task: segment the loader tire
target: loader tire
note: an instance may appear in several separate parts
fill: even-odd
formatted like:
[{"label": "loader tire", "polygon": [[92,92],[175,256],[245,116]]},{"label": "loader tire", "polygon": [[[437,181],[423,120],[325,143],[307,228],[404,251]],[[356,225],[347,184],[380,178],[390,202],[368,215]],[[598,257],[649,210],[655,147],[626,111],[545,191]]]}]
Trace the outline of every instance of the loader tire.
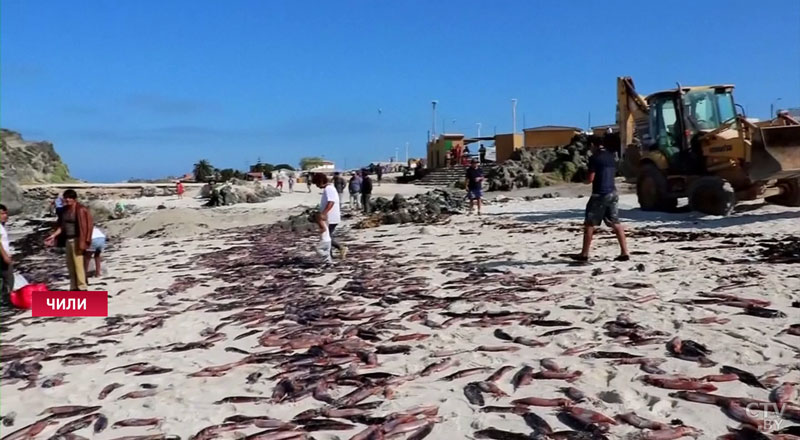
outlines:
[{"label": "loader tire", "polygon": [[706,176],[698,179],[689,187],[689,201],[690,207],[694,210],[708,215],[725,216],[729,215],[733,210],[735,206],[736,200],[735,192],[729,182],[717,176]]},{"label": "loader tire", "polygon": [[677,205],[677,198],[669,197],[667,181],[664,175],[658,168],[651,164],[643,164],[640,169],[637,180],[637,196],[641,209],[645,211],[669,211],[674,209]]},{"label": "loader tire", "polygon": [[800,207],[800,178],[794,178],[792,179],[782,179],[777,181],[777,186],[781,187],[781,194],[768,197],[765,200],[769,203],[785,206],[796,207]]}]

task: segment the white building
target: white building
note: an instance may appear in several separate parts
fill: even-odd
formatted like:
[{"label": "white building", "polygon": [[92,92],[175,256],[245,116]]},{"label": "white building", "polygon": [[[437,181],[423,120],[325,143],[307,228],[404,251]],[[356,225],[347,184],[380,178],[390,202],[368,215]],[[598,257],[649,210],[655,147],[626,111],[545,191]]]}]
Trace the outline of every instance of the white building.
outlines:
[{"label": "white building", "polygon": [[331,171],[335,170],[335,163],[331,161],[323,161],[321,165],[315,168],[315,170],[326,171]]}]

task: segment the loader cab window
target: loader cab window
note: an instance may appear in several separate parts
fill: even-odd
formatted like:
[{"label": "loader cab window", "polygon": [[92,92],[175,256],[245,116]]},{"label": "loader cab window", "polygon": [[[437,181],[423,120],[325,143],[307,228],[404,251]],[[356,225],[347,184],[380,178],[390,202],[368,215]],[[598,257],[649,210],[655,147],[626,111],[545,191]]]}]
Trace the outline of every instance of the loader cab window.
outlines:
[{"label": "loader cab window", "polygon": [[729,91],[722,91],[716,93],[716,99],[719,111],[720,121],[723,123],[730,120],[736,116],[736,112],[733,99],[732,93]]},{"label": "loader cab window", "polygon": [[651,108],[655,110],[650,112],[651,120],[651,133],[653,133],[655,140],[656,148],[660,149],[669,148],[680,148],[680,140],[681,124],[678,123],[675,102],[671,97],[665,97],[651,103]]},{"label": "loader cab window", "polygon": [[731,118],[735,115],[732,98],[730,92],[717,93],[713,90],[697,90],[688,92],[684,96],[684,112],[687,116],[689,123],[689,129],[692,133],[696,133],[700,131],[713,130],[717,128],[724,122]]}]

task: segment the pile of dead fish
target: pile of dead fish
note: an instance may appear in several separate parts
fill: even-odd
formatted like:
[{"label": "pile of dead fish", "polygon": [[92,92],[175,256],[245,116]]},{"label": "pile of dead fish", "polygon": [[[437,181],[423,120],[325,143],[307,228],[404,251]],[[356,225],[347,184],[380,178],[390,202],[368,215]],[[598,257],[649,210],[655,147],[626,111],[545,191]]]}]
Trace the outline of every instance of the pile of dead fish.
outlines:
[{"label": "pile of dead fish", "polygon": [[[0,350],[3,385],[18,383],[26,389],[58,387],[68,379],[62,375],[42,376],[43,364],[88,365],[120,357],[120,362],[105,370],[107,384],[83,406],[56,406],[44,409],[39,420],[9,434],[8,439],[28,439],[52,428],[57,436],[76,438],[78,431],[101,433],[107,425],[161,427],[160,418],[131,418],[110,421],[101,404],[110,397],[120,400],[158,398],[161,389],[153,384],[123,384],[118,377],[181,374],[199,382],[240,372],[242,388],[226,387],[226,395],[208,401],[214,405],[248,403],[292,406],[299,401],[315,405],[283,421],[263,415],[221,414],[207,426],[192,427],[194,440],[230,437],[267,440],[310,439],[316,433],[350,433],[350,440],[452,438],[437,425],[453,414],[440,414],[436,404],[389,410],[385,404],[416,381],[435,379],[453,385],[476,411],[502,415],[475,429],[473,438],[504,439],[615,439],[622,425],[634,426],[642,439],[710,438],[710,434],[676,420],[649,420],[631,412],[611,414],[578,386],[593,368],[640,368],[642,385],[668,391],[677,404],[716,406],[742,426],[722,437],[733,439],[792,439],[797,427],[789,427],[774,436],[757,432],[765,426],[742,408],[794,401],[798,389],[785,378],[790,366],[757,376],[733,365],[719,365],[718,347],[656,329],[625,312],[604,323],[596,318],[595,298],[567,290],[556,293],[550,287],[568,283],[571,277],[590,274],[585,268],[551,273],[521,273],[492,266],[465,253],[444,260],[405,262],[380,239],[359,243],[342,237],[358,260],[346,260],[325,269],[310,251],[315,239],[286,229],[252,227],[226,231],[215,238],[229,240],[231,246],[212,250],[191,260],[202,275],[181,275],[169,286],[152,287],[158,303],[140,313],[106,318],[101,325],[63,342],[39,346],[4,337]],[[739,313],[763,319],[786,320],[788,316],[764,300],[744,297],[726,292],[737,283],[699,294],[678,304],[720,307],[718,315],[688,320],[684,325],[717,325]],[[119,336],[144,334],[189,311],[215,314],[214,325],[178,342],[114,352]],[[168,365],[121,359],[144,352],[179,353],[201,350],[240,340],[248,350],[226,345],[225,351],[237,356],[234,361],[218,365],[199,364],[196,371],[177,372]],[[555,359],[522,360],[498,367],[462,364],[464,354],[511,352],[557,346],[561,357],[578,357],[586,367],[568,368]],[[491,338],[460,349],[432,350],[424,343],[446,328],[472,329]],[[615,290],[614,300],[630,304],[661,299],[646,282],[616,281],[606,287]],[[743,382],[762,397],[746,398],[715,394],[718,382]],[[411,353],[422,354],[426,364],[410,370],[392,370],[386,365]],[[428,277],[409,274],[420,268],[434,269],[448,279],[434,289]],[[498,424],[517,415],[531,430],[512,433]],[[535,395],[543,388],[528,386],[545,381],[559,384],[557,398]],[[800,337],[800,324],[790,322],[777,338]],[[41,324],[44,318],[18,318],[4,323],[8,326]],[[800,411],[789,405],[782,415],[787,421],[800,421]],[[668,357],[685,362],[688,369],[666,370]],[[562,346],[557,335],[585,335],[583,339]],[[189,289],[206,286],[199,299],[182,296]],[[569,311],[569,320],[550,317],[558,309]],[[136,440],[175,438],[157,433]],[[4,414],[3,423],[13,425],[13,416]],[[702,374],[686,373],[694,369],[711,369]]]},{"label": "pile of dead fish", "polygon": [[763,240],[758,242],[759,247],[758,252],[759,258],[769,263],[790,264],[795,264],[800,263],[800,237],[796,236],[789,236],[781,240]]},{"label": "pile of dead fish", "polygon": [[466,194],[462,191],[456,191],[445,189],[436,189],[426,193],[417,195],[408,199],[397,193],[391,200],[379,197],[372,201],[372,214],[353,227],[361,229],[379,226],[383,224],[426,223],[435,223],[450,215],[462,213],[466,206]]}]

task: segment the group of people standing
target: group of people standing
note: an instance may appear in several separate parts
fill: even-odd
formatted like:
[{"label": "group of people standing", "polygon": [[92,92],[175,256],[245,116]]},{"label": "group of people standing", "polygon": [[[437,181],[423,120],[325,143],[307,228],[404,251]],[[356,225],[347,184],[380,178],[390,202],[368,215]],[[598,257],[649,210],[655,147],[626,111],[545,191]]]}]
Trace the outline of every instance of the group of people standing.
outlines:
[{"label": "group of people standing", "polygon": [[[366,214],[371,214],[371,199],[373,188],[373,184],[369,174],[366,170],[361,170],[353,173],[347,185],[347,187],[350,197],[350,209],[355,210],[360,210]],[[340,182],[336,189],[341,188],[340,194],[343,192],[345,184],[343,177],[339,176]]]},{"label": "group of people standing", "polygon": [[[95,276],[100,276],[102,272],[102,253],[106,246],[106,236],[95,224],[89,209],[77,201],[77,193],[71,189],[65,191],[51,203],[51,207],[55,208],[53,213],[57,218],[55,226],[43,243],[47,246],[56,246],[64,250],[66,263],[70,281],[70,291],[83,291],[88,290],[87,276],[92,258],[95,264]],[[6,225],[8,218],[8,209],[0,203],[0,303],[6,305],[10,303],[10,296],[15,287],[14,266],[8,231]]]},{"label": "group of people standing", "polygon": [[310,219],[317,225],[320,238],[316,251],[322,257],[326,264],[331,264],[333,260],[333,249],[339,250],[341,260],[345,258],[347,253],[347,248],[339,243],[334,236],[337,227],[341,221],[341,209],[345,188],[349,193],[349,204],[351,210],[360,210],[366,214],[371,213],[371,199],[373,188],[373,183],[367,170],[361,170],[353,173],[348,182],[339,172],[335,172],[330,180],[324,173],[315,173],[310,176],[309,181],[319,188],[323,190],[318,212]]},{"label": "group of people standing", "polygon": [[468,145],[464,145],[456,144],[450,151],[450,166],[466,165],[474,160],[478,160],[480,164],[484,164],[486,161],[486,154],[487,150],[483,144],[480,144],[478,158],[473,157]]},{"label": "group of people standing", "polygon": [[[276,177],[276,188],[282,192],[284,185],[284,181],[288,182],[287,183],[289,192],[294,192],[295,177],[293,173],[286,175],[282,172],[279,172]],[[308,192],[311,192],[311,185],[309,181],[308,185]]]}]

